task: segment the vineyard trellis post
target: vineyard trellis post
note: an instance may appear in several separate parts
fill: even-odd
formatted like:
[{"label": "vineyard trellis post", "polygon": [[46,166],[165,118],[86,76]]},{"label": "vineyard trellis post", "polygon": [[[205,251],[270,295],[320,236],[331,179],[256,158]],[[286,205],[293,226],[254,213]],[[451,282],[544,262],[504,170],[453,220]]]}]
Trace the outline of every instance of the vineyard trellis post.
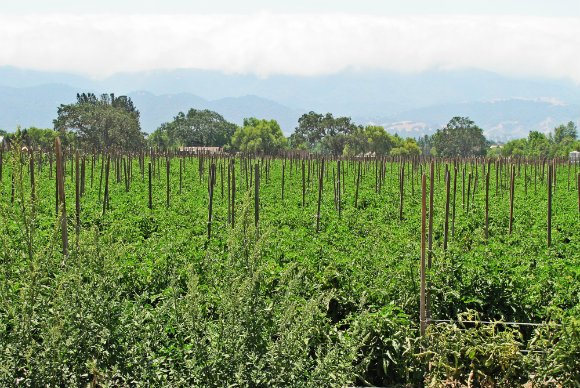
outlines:
[{"label": "vineyard trellis post", "polygon": [[426,311],[426,273],[425,275],[426,267],[425,263],[426,261],[426,176],[423,172],[422,179],[422,202],[421,225],[421,248],[420,271],[420,330],[421,336],[425,336],[427,322]]},{"label": "vineyard trellis post", "polygon": [[56,168],[56,179],[58,191],[58,198],[57,207],[60,211],[60,218],[59,216],[62,242],[62,251],[64,256],[68,256],[68,241],[66,209],[66,200],[64,184],[64,171],[61,142],[59,137],[55,137]]}]

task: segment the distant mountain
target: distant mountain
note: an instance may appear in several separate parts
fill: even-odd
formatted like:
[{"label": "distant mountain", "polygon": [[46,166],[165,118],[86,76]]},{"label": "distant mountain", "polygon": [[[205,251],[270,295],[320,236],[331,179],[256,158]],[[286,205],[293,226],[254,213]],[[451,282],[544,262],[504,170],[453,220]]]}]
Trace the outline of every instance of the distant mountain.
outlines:
[{"label": "distant mountain", "polygon": [[485,130],[488,136],[498,140],[523,136],[530,130],[548,130],[562,122],[580,120],[580,86],[566,80],[532,79],[509,77],[487,72],[473,70],[453,71],[432,71],[416,74],[398,74],[380,71],[346,71],[338,74],[322,76],[274,76],[263,78],[252,75],[240,75],[190,69],[118,74],[105,79],[93,79],[74,74],[33,71],[0,66],[0,128],[13,129],[17,125],[50,127],[59,104],[73,102],[77,92],[91,91],[130,95],[141,113],[143,130],[150,132],[177,114],[190,108],[215,110],[230,121],[240,124],[245,116],[278,119],[286,135],[292,132],[301,114],[308,111],[350,116],[359,124],[378,123],[393,131],[415,136],[431,132],[448,122],[451,117],[459,115],[470,117]]},{"label": "distant mountain", "polygon": [[[149,133],[157,128],[164,122],[171,121],[178,112],[186,112],[191,108],[213,110],[223,115],[226,120],[241,125],[244,118],[249,117],[256,117],[270,119],[276,119],[287,134],[291,133],[296,124],[298,118],[302,112],[288,108],[273,101],[255,96],[246,96],[209,101],[198,96],[186,93],[162,95],[158,96],[151,93],[142,91],[128,94],[141,113],[141,125],[143,130]],[[57,118],[57,109],[60,104],[75,103],[76,95],[80,90],[64,85],[49,84],[40,86],[22,88],[0,87],[0,128],[13,132],[19,124],[22,128],[33,126],[45,128],[51,128],[53,119]],[[91,91],[89,88],[81,91]]]},{"label": "distant mountain", "polygon": [[0,86],[0,128],[9,131],[15,130],[17,125],[24,127],[36,126],[39,127],[52,127],[52,120],[56,118],[58,106],[63,103],[70,103],[75,101],[77,90],[69,86],[54,84],[52,85],[35,86],[23,88],[13,88]]},{"label": "distant mountain", "polygon": [[254,96],[247,96],[227,98],[209,101],[195,95],[183,93],[177,94],[170,94],[158,96],[148,92],[136,92],[127,94],[140,111],[142,128],[147,132],[153,132],[161,123],[171,121],[178,112],[186,112],[191,108],[212,110],[218,112],[228,121],[241,125],[244,118],[254,117],[277,120],[285,133],[291,133],[296,125],[298,117],[302,114],[300,111],[294,110],[270,100]]},{"label": "distant mountain", "polygon": [[560,124],[570,121],[580,122],[580,104],[569,105],[557,104],[549,101],[516,99],[452,104],[442,104],[408,111],[379,120],[377,124],[385,126],[390,132],[395,132],[408,136],[419,136],[426,133],[432,133],[435,129],[443,127],[453,116],[468,116],[479,126],[484,129],[485,136],[490,139],[501,141],[527,136],[530,130],[536,130],[547,133]]}]

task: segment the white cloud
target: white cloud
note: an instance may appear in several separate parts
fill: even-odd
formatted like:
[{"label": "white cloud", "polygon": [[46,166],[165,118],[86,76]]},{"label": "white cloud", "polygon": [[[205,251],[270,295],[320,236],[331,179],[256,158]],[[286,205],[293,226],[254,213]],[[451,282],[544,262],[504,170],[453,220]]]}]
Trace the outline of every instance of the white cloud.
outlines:
[{"label": "white cloud", "polygon": [[178,68],[196,68],[238,73],[315,75],[334,73],[347,68],[388,70],[404,72],[416,72],[431,69],[477,68],[510,75],[567,78],[580,82],[580,18],[554,18],[503,16],[403,16],[393,17],[341,14],[302,14],[288,15],[259,13],[248,15],[74,15],[70,14],[0,15],[0,64],[34,69],[69,71],[101,77],[115,73]]}]

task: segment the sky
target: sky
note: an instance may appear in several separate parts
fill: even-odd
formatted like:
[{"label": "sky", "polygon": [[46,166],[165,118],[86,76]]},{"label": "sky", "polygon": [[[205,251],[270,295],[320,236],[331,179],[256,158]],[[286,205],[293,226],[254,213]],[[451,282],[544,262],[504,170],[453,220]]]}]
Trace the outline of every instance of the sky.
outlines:
[{"label": "sky", "polygon": [[568,79],[580,83],[580,1],[576,0],[438,0],[391,1],[385,0],[296,0],[291,3],[261,0],[230,1],[204,1],[152,0],[130,1],[0,0],[0,65],[39,70],[68,72],[102,78],[116,73],[189,68],[212,70],[228,73],[255,74],[264,77],[278,74],[312,76],[330,74],[346,70],[381,70],[405,73],[433,70],[478,69],[514,76]]}]

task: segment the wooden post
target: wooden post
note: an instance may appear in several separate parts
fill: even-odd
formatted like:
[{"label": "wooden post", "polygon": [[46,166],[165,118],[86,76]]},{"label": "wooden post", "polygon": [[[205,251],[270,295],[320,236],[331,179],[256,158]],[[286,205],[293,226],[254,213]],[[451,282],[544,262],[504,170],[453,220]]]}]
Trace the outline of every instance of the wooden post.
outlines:
[{"label": "wooden post", "polygon": [[421,235],[421,250],[420,273],[420,332],[421,336],[425,335],[426,328],[427,324],[426,315],[426,264],[425,266],[426,258],[426,188],[426,175],[422,174],[422,212]]},{"label": "wooden post", "polygon": [[306,185],[305,166],[305,162],[303,158],[301,163],[302,167],[302,208],[306,207],[305,206],[305,197]]},{"label": "wooden post", "polygon": [[466,208],[466,213],[469,214],[470,204],[471,182],[472,184],[472,174],[473,173],[469,172],[468,179],[467,199]]},{"label": "wooden post", "polygon": [[148,205],[149,209],[152,209],[152,164],[150,160],[148,163]]},{"label": "wooden post", "polygon": [[510,187],[510,209],[509,230],[509,234],[511,235],[513,227],[513,214],[514,202],[514,198],[515,190],[514,192],[515,184],[515,166],[512,166],[511,176]]},{"label": "wooden post", "polygon": [[30,158],[29,165],[30,173],[31,193],[31,200],[34,204],[36,195],[35,191],[35,177],[34,172],[35,174],[34,167],[34,154],[32,150],[30,150]]},{"label": "wooden post", "polygon": [[77,244],[80,232],[80,197],[81,193],[80,188],[80,174],[79,157],[79,153],[77,149],[75,157],[75,216],[76,226]]},{"label": "wooden post", "polygon": [[401,222],[403,219],[403,215],[404,195],[404,164],[402,164],[400,172],[400,177],[399,181],[400,185],[400,195],[399,214],[399,218]]},{"label": "wooden post", "polygon": [[316,225],[316,230],[317,234],[319,232],[320,220],[320,216],[321,204],[323,189],[323,183],[324,163],[324,159],[322,159],[321,162],[320,172],[319,177],[318,198],[317,210]]},{"label": "wooden post", "polygon": [[283,202],[284,200],[284,195],[285,177],[285,163],[283,163],[282,166],[282,193],[281,198]]},{"label": "wooden post", "polygon": [[232,229],[235,225],[235,203],[236,185],[236,181],[235,176],[236,178],[235,169],[235,158],[232,162],[232,172],[231,170],[232,176],[232,188],[231,209],[231,221]]},{"label": "wooden post", "polygon": [[548,182],[547,187],[548,191],[547,206],[547,246],[551,248],[551,229],[552,207],[552,166],[550,163],[548,166]]},{"label": "wooden post", "polygon": [[58,190],[58,195],[60,215],[60,226],[62,239],[63,255],[68,256],[68,233],[67,229],[66,206],[66,201],[64,183],[64,170],[62,154],[61,142],[59,137],[55,137],[56,168],[57,170],[56,178]]},{"label": "wooden post", "polygon": [[449,221],[450,199],[450,171],[446,165],[445,177],[446,189],[446,197],[445,212],[444,231],[444,235],[443,250],[447,250],[448,243],[449,225]]},{"label": "wooden post", "polygon": [[485,239],[487,240],[489,236],[489,172],[488,170],[486,174],[485,189]]},{"label": "wooden post", "polygon": [[100,173],[99,186],[99,197],[98,195],[99,200],[101,199],[102,187],[103,177],[105,165],[105,153],[103,152],[102,156]]},{"label": "wooden post", "polygon": [[[168,207],[169,209],[170,203],[170,158],[166,156],[166,207]],[[212,179],[212,183],[213,185],[213,181]]]},{"label": "wooden post", "polygon": [[[435,166],[435,162],[431,160],[430,169],[430,173],[429,204],[429,208],[428,243],[428,268],[430,269],[432,265],[432,258],[433,254],[432,251],[433,239],[432,241],[433,235],[433,214],[434,210],[433,206],[434,192]],[[428,313],[429,316],[429,310]]]},{"label": "wooden post", "polygon": [[[337,202],[339,218],[341,218],[341,162],[342,161],[338,160],[337,165]],[[379,184],[379,192],[380,190],[380,182]],[[382,163],[381,166],[382,168]]]},{"label": "wooden post", "polygon": [[103,202],[103,211],[102,213],[104,217],[106,210],[108,206],[109,196],[109,183],[110,163],[110,156],[108,153],[106,161],[105,174],[105,186]]},{"label": "wooden post", "polygon": [[355,201],[355,208],[358,208],[358,204],[359,188],[360,181],[361,175],[361,163],[359,159],[358,164],[358,169],[356,178],[356,182]]},{"label": "wooden post", "polygon": [[[220,162],[220,183],[221,195],[221,199],[223,202],[224,194],[224,167],[223,169],[224,164],[221,160]],[[180,194],[181,192],[181,187],[180,189]]]},{"label": "wooden post", "polygon": [[208,217],[208,222],[207,226],[208,236],[208,241],[211,237],[211,229],[212,219],[213,203],[214,183],[215,167],[215,163],[212,163],[210,168],[209,181],[208,179],[209,187],[209,194]]},{"label": "wooden post", "polygon": [[228,159],[227,166],[228,164],[227,177],[227,216],[228,224],[232,223],[231,222],[231,172],[232,166],[230,161]]},{"label": "wooden post", "polygon": [[255,227],[258,228],[259,220],[259,197],[260,175],[260,167],[258,163],[256,163],[255,166],[255,174],[254,185],[255,193],[254,197],[255,213]]},{"label": "wooden post", "polygon": [[452,214],[452,229],[451,234],[453,238],[454,235],[454,229],[456,213],[456,204],[457,184],[457,177],[458,171],[457,167],[454,167],[454,172],[453,193]]},{"label": "wooden post", "polygon": [[86,171],[85,160],[85,156],[83,156],[81,163],[81,176],[80,195],[82,197],[84,195],[86,186],[86,174],[85,176]]}]

